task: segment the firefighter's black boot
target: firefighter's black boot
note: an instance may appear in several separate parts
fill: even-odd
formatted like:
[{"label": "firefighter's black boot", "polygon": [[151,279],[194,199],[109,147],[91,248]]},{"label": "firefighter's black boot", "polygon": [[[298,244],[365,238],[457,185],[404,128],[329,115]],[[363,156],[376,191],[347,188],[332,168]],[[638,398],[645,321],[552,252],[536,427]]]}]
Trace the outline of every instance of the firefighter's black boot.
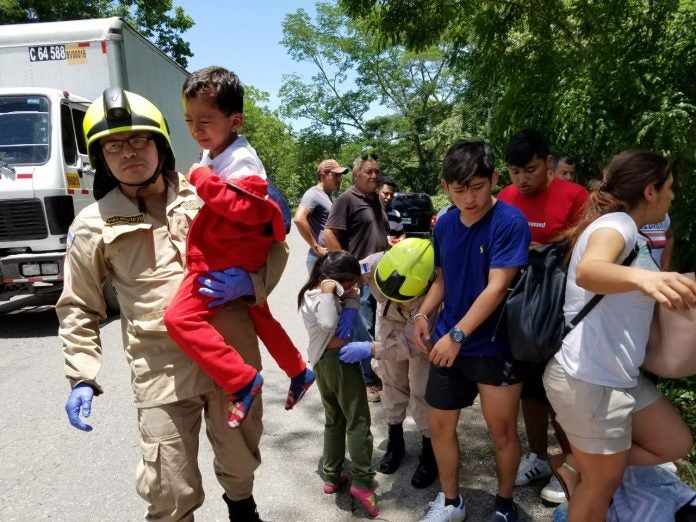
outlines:
[{"label": "firefighter's black boot", "polygon": [[390,424],[388,427],[388,439],[386,452],[379,464],[379,471],[384,474],[392,474],[397,470],[405,454],[405,444],[403,436],[403,430],[401,422],[400,424]]},{"label": "firefighter's black boot", "polygon": [[431,439],[427,437],[422,437],[422,452],[419,459],[419,463],[415,471],[411,481],[412,486],[419,489],[427,487],[434,482],[438,475],[437,465],[433,451],[431,441]]},{"label": "firefighter's black boot", "polygon": [[226,494],[223,494],[223,499],[228,506],[229,516],[229,520],[232,522],[264,522],[260,519],[253,496],[241,500],[235,501],[229,499]]}]

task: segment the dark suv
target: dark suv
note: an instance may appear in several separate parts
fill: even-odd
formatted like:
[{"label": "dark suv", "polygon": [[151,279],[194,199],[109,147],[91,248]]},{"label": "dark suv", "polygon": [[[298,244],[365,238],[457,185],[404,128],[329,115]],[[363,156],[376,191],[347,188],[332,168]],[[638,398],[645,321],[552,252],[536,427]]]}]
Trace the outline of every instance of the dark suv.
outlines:
[{"label": "dark suv", "polygon": [[404,231],[407,236],[414,236],[429,237],[435,222],[435,214],[432,202],[430,196],[425,193],[403,192],[396,192],[391,206],[400,213]]}]

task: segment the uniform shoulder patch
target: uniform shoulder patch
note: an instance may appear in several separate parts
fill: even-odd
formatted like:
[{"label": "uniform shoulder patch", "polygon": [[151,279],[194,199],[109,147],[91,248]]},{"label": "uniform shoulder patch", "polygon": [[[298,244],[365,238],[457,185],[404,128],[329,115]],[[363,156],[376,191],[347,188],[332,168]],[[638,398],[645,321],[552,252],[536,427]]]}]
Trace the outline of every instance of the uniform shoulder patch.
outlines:
[{"label": "uniform shoulder patch", "polygon": [[192,200],[186,200],[179,206],[185,210],[198,210],[202,207],[197,199],[190,199]]},{"label": "uniform shoulder patch", "polygon": [[104,222],[108,226],[120,225],[125,224],[129,224],[144,223],[145,219],[144,213],[134,214],[136,215],[126,216],[113,216],[106,218]]}]

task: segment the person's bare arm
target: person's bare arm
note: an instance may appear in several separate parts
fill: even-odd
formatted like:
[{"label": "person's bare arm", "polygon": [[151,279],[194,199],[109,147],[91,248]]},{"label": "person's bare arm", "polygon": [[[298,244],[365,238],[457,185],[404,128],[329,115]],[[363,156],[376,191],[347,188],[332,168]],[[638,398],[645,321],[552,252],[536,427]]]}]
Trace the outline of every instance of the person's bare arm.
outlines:
[{"label": "person's bare arm", "polygon": [[668,309],[680,309],[696,306],[696,283],[682,275],[674,272],[656,272],[640,268],[618,264],[619,258],[625,246],[624,238],[617,230],[610,228],[601,228],[596,230],[589,236],[586,249],[577,265],[576,276],[577,285],[591,292],[602,294],[622,293],[636,290],[654,299]]},{"label": "person's bare arm", "polygon": [[493,268],[489,270],[488,283],[486,287],[476,299],[464,317],[458,322],[456,326],[461,329],[468,335],[481,325],[496,309],[503,300],[514,278],[520,270],[518,266],[510,268]]},{"label": "person's bare arm", "polygon": [[340,242],[340,237],[341,231],[336,229],[324,228],[324,241],[326,248],[330,251],[338,251],[343,249]]},{"label": "person's bare arm", "polygon": [[414,340],[418,349],[425,353],[428,351],[430,342],[430,321],[423,316],[431,317],[433,313],[440,306],[444,299],[444,281],[441,268],[437,268],[436,277],[432,284],[419,308],[414,321]]},{"label": "person's bare arm", "polygon": [[[518,266],[511,268],[498,268],[490,269],[487,286],[476,299],[466,313],[455,326],[460,329],[468,336],[477,328],[493,313],[503,300],[512,281],[519,270]],[[453,341],[449,335],[444,335],[435,345],[430,354],[431,363],[443,366],[451,366],[459,352],[461,345]]]},{"label": "person's bare arm", "polygon": [[322,247],[318,244],[313,235],[311,229],[308,219],[310,212],[306,207],[299,206],[293,219],[295,225],[301,236],[316,255],[320,256],[329,251],[324,247]]}]

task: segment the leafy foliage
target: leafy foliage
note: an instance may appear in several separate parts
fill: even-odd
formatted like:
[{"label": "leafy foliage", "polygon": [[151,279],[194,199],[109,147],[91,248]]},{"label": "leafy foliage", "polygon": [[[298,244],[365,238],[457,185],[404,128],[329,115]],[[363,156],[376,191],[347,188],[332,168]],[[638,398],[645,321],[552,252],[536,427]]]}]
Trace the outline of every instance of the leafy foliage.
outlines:
[{"label": "leafy foliage", "polygon": [[[439,176],[438,162],[445,144],[442,134],[431,132],[450,117],[452,107],[462,89],[462,82],[452,71],[445,56],[454,56],[457,52],[443,44],[435,44],[418,52],[407,51],[403,45],[384,45],[370,20],[351,21],[337,6],[319,2],[314,22],[302,9],[287,15],[283,25],[284,35],[282,42],[295,60],[311,62],[318,70],[308,84],[295,75],[286,76],[280,93],[283,103],[282,112],[285,116],[308,118],[312,124],[311,132],[324,132],[342,138],[346,144],[355,142],[355,136],[364,149],[378,151],[382,168],[396,178],[404,189],[433,191]],[[368,112],[375,102],[393,111],[391,115],[370,118]]]},{"label": "leafy foliage", "polygon": [[301,187],[296,187],[293,173],[297,171],[298,157],[298,149],[297,142],[291,135],[289,130],[276,114],[265,106],[269,99],[269,94],[249,86],[245,87],[244,121],[242,132],[256,150],[265,167],[268,176],[286,196],[296,195]]},{"label": "leafy foliage", "polygon": [[173,9],[172,0],[94,0],[87,2],[80,0],[63,0],[59,2],[40,0],[0,0],[0,23],[18,23],[72,20],[117,16],[123,18],[183,67],[187,66],[187,58],[193,56],[188,43],[180,35],[196,23],[179,6]]},{"label": "leafy foliage", "polygon": [[629,147],[661,151],[673,159],[678,191],[671,213],[678,243],[675,258],[676,267],[693,269],[696,256],[694,208],[696,156],[696,85],[692,80],[696,60],[696,2],[689,0],[658,2],[615,0],[592,2],[577,0],[346,0],[339,0],[339,5],[357,20],[369,20],[385,40],[419,50],[443,41],[453,42],[457,54],[447,54],[452,66],[467,82],[459,103],[486,124],[462,128],[463,132],[476,131],[501,152],[510,134],[529,126],[540,128],[551,141],[552,150],[575,157],[581,182],[600,177],[603,165],[614,154]]}]

